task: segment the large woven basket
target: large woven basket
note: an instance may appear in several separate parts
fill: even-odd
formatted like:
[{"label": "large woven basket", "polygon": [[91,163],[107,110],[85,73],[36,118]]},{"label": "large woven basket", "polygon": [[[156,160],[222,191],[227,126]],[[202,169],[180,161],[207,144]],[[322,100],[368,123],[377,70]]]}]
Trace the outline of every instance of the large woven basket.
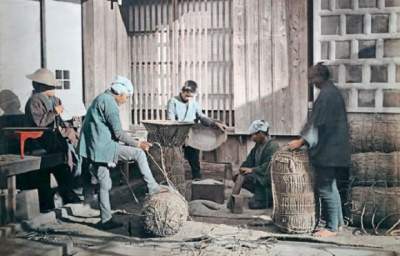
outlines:
[{"label": "large woven basket", "polygon": [[163,121],[142,121],[145,127],[148,132],[148,142],[156,142],[160,143],[164,147],[178,147],[183,145],[188,134],[190,129],[194,123],[188,122],[180,122],[174,121],[167,120]]},{"label": "large woven basket", "polygon": [[312,169],[309,163],[308,156],[306,151],[290,151],[283,149],[275,153],[271,161],[271,172],[273,199],[273,223],[283,231],[289,233],[309,233],[315,228],[316,222],[316,207],[314,193],[313,178]]},{"label": "large woven basket", "polygon": [[400,151],[400,115],[382,114],[358,114],[353,116],[349,114],[350,136],[350,141],[353,153],[366,152],[375,152],[373,151],[387,152]]},{"label": "large woven basket", "polygon": [[370,152],[368,153],[360,153],[352,155],[351,178],[353,181],[353,185],[360,186],[372,186],[387,187],[400,186],[400,152],[385,153],[377,152]]},{"label": "large woven basket", "polygon": [[361,225],[361,219],[364,226],[372,226],[372,220],[375,226],[382,221],[381,227],[390,227],[400,220],[400,187],[393,187],[389,188],[375,187],[353,187],[351,192],[352,210],[352,221],[354,225],[359,226]]}]

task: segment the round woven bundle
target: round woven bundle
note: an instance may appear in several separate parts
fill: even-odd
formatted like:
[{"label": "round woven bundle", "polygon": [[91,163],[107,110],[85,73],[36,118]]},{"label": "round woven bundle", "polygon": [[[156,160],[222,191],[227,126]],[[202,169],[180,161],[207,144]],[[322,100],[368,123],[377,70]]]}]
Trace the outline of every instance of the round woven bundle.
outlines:
[{"label": "round woven bundle", "polygon": [[147,198],[144,204],[142,211],[144,230],[146,233],[154,236],[163,237],[173,235],[179,232],[181,228],[186,221],[188,216],[188,205],[185,199],[178,193],[174,191],[170,191],[172,192],[160,193]]},{"label": "round woven bundle", "polygon": [[349,114],[350,137],[350,141],[353,153],[368,152],[372,152],[376,151],[389,153],[395,151],[400,151],[400,118],[398,115],[384,114],[369,115],[358,114],[354,116]]},{"label": "round woven bundle", "polygon": [[392,187],[388,188],[378,187],[364,187],[353,187],[351,193],[352,215],[352,221],[354,225],[359,226],[362,224],[369,227],[374,225],[376,226],[379,222],[381,227],[389,227],[396,224],[400,219],[400,187]]},{"label": "round woven bundle", "polygon": [[313,178],[312,169],[308,160],[308,156],[306,151],[290,151],[282,149],[275,153],[271,161],[271,179],[273,198],[273,220],[275,225],[285,232],[290,233],[306,233],[310,232],[314,229],[316,222],[316,207],[314,193]]},{"label": "round woven bundle", "polygon": [[360,153],[351,155],[352,161],[352,165],[350,170],[351,176],[353,183],[352,185],[359,186],[370,186],[372,185],[376,187],[391,187],[400,186],[400,152],[385,153],[377,152],[371,152],[367,153]]}]

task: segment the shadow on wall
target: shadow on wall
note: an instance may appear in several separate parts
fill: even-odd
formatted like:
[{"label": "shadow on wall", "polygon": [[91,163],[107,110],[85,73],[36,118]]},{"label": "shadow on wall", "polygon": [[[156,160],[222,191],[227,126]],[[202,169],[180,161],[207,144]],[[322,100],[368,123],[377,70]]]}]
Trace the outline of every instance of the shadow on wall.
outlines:
[{"label": "shadow on wall", "polygon": [[0,107],[1,113],[0,111],[0,116],[7,115],[16,115],[23,114],[23,112],[19,109],[21,108],[21,104],[18,96],[13,92],[10,90],[7,89],[0,91]]}]

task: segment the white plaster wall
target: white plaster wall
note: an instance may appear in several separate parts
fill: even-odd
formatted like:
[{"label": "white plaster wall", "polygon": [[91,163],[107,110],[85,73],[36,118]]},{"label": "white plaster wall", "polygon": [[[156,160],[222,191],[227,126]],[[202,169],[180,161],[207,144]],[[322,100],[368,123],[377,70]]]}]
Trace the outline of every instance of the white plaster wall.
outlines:
[{"label": "white plaster wall", "polygon": [[67,112],[72,115],[76,115],[80,114],[80,108],[83,107],[82,70],[82,35],[81,0],[46,0],[46,38],[47,60],[47,67],[54,72],[58,70],[70,70],[71,88],[68,90],[57,90],[57,96],[60,97]]},{"label": "white plaster wall", "polygon": [[[24,111],[24,106],[32,91],[31,81],[24,76],[33,72],[40,67],[41,58],[40,55],[40,2],[36,0],[0,0],[0,115],[7,114],[17,114]],[[8,109],[5,109],[8,105]]]}]

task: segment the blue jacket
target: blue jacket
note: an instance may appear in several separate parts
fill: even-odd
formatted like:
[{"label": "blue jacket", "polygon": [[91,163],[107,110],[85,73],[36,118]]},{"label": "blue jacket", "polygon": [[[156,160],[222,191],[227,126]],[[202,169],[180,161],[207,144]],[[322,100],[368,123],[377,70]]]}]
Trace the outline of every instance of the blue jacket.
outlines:
[{"label": "blue jacket", "polygon": [[94,99],[88,110],[82,127],[78,148],[79,155],[98,163],[104,163],[117,162],[118,158],[118,143],[122,142],[129,145],[138,146],[138,142],[123,131],[120,120],[118,104],[111,92],[107,90]]}]

